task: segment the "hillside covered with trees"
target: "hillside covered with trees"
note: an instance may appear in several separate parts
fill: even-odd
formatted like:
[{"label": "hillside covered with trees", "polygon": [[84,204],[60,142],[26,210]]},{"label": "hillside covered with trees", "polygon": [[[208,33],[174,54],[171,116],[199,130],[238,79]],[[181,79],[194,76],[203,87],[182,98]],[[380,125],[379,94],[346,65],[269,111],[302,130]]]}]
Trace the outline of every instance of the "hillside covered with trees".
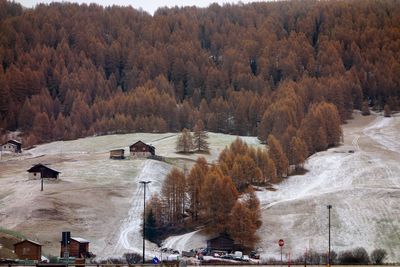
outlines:
[{"label": "hillside covered with trees", "polygon": [[[139,131],[152,132],[180,131],[184,128],[191,129],[200,119],[208,131],[245,135],[257,135],[265,143],[271,134],[280,145],[287,156],[291,150],[305,150],[307,155],[339,143],[341,135],[340,124],[350,118],[352,111],[370,105],[382,110],[385,105],[392,110],[400,109],[400,6],[396,0],[314,1],[288,1],[219,6],[215,3],[207,8],[161,8],[153,16],[129,7],[106,7],[63,3],[41,4],[32,9],[24,9],[17,3],[0,0],[0,127],[4,131],[22,130],[25,145],[54,140],[78,138],[95,134],[122,133]],[[292,164],[299,160],[292,155],[288,159]]]}]

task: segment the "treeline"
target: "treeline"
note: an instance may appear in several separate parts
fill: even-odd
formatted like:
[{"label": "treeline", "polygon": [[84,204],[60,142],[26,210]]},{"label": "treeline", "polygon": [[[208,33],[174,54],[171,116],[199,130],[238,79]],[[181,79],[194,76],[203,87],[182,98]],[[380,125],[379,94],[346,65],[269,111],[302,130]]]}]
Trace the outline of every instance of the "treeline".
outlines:
[{"label": "treeline", "polygon": [[191,129],[199,119],[209,131],[245,135],[257,135],[265,142],[271,133],[277,138],[287,152],[293,137],[301,138],[307,145],[308,155],[336,143],[339,129],[333,130],[335,136],[329,135],[326,129],[349,118],[353,109],[361,109],[363,102],[380,109],[386,104],[392,111],[400,108],[400,7],[395,0],[317,1],[289,1],[220,6],[215,3],[207,8],[161,8],[153,16],[129,7],[106,7],[63,3],[41,4],[32,9],[24,9],[17,3],[0,0],[0,127],[4,130],[23,130],[25,145],[59,139],[72,139],[95,134],[122,133],[136,131],[154,132],[179,131],[184,128]]},{"label": "treeline", "polygon": [[[340,251],[339,253],[335,251],[331,251],[330,256],[330,263],[337,265],[367,265],[371,264],[378,265],[382,265],[387,258],[388,254],[386,250],[382,249],[374,249],[369,255],[365,248],[361,247],[358,247],[350,250]],[[301,264],[310,265],[323,265],[328,264],[328,257],[327,253],[321,253],[313,250],[309,250],[303,255],[297,258],[293,259],[291,263],[297,265],[303,265]],[[275,259],[270,259],[272,260],[268,260],[268,264],[280,264],[280,262]]]},{"label": "treeline", "polygon": [[275,175],[274,162],[270,160],[265,149],[255,149],[248,146],[242,140],[238,139],[221,153],[216,164],[209,165],[203,157],[199,158],[188,174],[174,168],[167,176],[162,185],[161,193],[153,195],[147,204],[146,217],[146,239],[159,243],[162,239],[171,234],[202,226],[210,233],[214,234],[227,233],[240,245],[247,248],[252,248],[258,239],[256,231],[261,225],[260,203],[252,187],[256,184],[264,184],[270,179],[270,175]]}]

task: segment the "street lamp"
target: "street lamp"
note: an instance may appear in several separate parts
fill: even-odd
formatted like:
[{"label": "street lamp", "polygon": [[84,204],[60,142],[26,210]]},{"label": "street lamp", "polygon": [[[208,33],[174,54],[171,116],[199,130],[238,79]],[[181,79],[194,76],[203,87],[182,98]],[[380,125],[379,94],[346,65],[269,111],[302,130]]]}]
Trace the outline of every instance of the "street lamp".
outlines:
[{"label": "street lamp", "polygon": [[331,245],[330,238],[331,240],[330,229],[331,224],[330,221],[330,210],[332,209],[332,205],[328,204],[330,205],[327,205],[328,211],[328,267],[330,267],[331,263]]},{"label": "street lamp", "polygon": [[146,188],[147,184],[151,183],[151,181],[141,181],[138,183],[141,183],[144,187],[144,204],[143,221],[143,253],[142,262],[144,265],[145,261],[145,222],[146,218],[145,209],[146,193]]}]

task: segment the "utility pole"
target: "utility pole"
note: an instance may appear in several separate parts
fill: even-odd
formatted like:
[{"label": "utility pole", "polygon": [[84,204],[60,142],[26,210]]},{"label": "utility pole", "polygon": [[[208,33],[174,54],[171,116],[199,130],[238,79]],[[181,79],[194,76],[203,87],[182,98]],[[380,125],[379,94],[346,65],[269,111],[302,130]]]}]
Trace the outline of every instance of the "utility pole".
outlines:
[{"label": "utility pole", "polygon": [[331,226],[330,217],[330,211],[332,207],[333,206],[329,204],[328,206],[327,204],[328,212],[328,267],[330,267],[331,263],[331,237],[330,230]]},{"label": "utility pole", "polygon": [[138,183],[141,183],[144,187],[144,204],[143,221],[143,251],[142,262],[144,265],[145,261],[145,226],[146,214],[145,210],[146,202],[145,204],[146,198],[146,188],[147,184],[151,183],[151,181],[141,181]]}]

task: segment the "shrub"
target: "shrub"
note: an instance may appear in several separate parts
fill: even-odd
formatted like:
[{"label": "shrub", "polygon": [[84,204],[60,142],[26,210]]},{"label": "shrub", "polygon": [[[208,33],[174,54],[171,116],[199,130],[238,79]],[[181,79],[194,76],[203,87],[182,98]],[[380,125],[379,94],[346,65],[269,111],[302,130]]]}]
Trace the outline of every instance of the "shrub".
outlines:
[{"label": "shrub", "polygon": [[126,253],[123,255],[126,260],[127,263],[131,265],[134,264],[136,264],[142,262],[142,256],[136,253]]},{"label": "shrub", "polygon": [[375,250],[371,252],[370,258],[372,263],[378,265],[382,264],[387,255],[387,254],[386,250],[382,249],[375,249]]},{"label": "shrub", "polygon": [[389,106],[389,105],[386,104],[384,107],[384,117],[391,117],[391,110]]},{"label": "shrub", "polygon": [[364,248],[360,247],[359,247],[352,250],[348,250],[340,253],[339,258],[339,263],[342,264],[368,264],[369,262],[369,257],[367,252]]}]

